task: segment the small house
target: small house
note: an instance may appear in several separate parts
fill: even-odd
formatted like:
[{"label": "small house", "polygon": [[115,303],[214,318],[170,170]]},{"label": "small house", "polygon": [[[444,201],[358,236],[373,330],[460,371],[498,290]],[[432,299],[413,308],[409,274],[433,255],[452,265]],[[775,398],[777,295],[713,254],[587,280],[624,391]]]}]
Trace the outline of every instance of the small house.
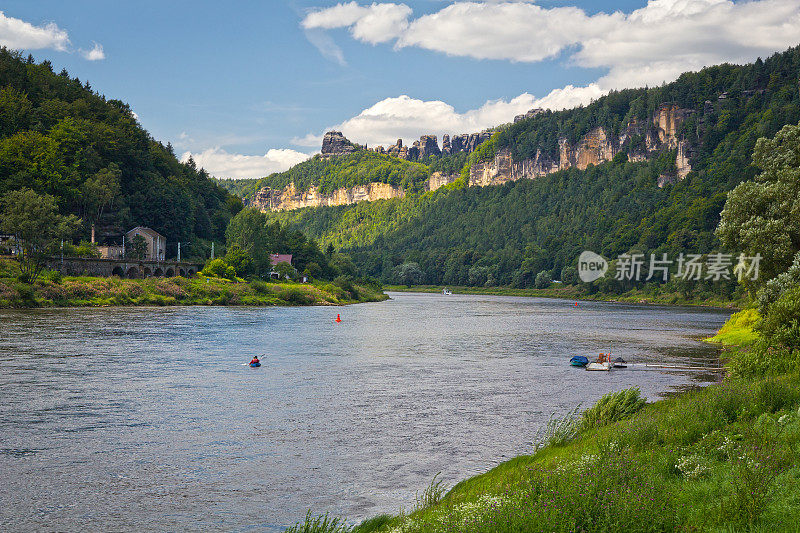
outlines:
[{"label": "small house", "polygon": [[130,243],[132,239],[138,235],[144,238],[147,245],[147,249],[144,260],[155,260],[164,261],[166,252],[166,238],[154,230],[146,227],[139,226],[132,229],[125,234],[126,243]]},{"label": "small house", "polygon": [[279,254],[270,254],[270,260],[272,268],[269,276],[273,279],[280,279],[280,274],[276,270],[276,266],[281,263],[287,263],[292,266],[292,254]]}]

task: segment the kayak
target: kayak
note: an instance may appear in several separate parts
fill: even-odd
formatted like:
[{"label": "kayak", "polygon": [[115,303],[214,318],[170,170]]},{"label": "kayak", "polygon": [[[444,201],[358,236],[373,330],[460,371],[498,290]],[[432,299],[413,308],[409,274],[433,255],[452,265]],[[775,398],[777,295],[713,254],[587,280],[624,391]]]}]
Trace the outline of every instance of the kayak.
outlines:
[{"label": "kayak", "polygon": [[579,367],[583,367],[587,365],[589,361],[587,357],[583,356],[575,356],[570,359],[570,364],[573,366]]},{"label": "kayak", "polygon": [[249,366],[254,368],[262,366],[260,362],[256,362],[254,363],[250,363]]}]

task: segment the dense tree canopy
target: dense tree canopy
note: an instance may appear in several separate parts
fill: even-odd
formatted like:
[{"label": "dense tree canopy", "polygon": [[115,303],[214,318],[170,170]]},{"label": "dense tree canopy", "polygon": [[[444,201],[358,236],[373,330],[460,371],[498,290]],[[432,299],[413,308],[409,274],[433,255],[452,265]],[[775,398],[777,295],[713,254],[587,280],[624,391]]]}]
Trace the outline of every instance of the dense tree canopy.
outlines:
[{"label": "dense tree canopy", "polygon": [[241,207],[241,202],[221,188],[191,161],[184,164],[178,161],[171,148],[156,141],[138,124],[135,115],[127,105],[117,100],[109,100],[93,91],[89,85],[71,77],[64,71],[55,75],[49,62],[36,64],[30,56],[24,60],[18,53],[2,48],[0,52],[0,194],[27,187],[40,194],[48,194],[56,198],[61,214],[74,214],[83,218],[82,235],[88,236],[90,224],[97,224],[99,236],[116,236],[136,225],[149,226],[167,237],[169,255],[175,255],[177,241],[192,242],[183,256],[205,257],[212,241],[222,242],[228,221]]}]

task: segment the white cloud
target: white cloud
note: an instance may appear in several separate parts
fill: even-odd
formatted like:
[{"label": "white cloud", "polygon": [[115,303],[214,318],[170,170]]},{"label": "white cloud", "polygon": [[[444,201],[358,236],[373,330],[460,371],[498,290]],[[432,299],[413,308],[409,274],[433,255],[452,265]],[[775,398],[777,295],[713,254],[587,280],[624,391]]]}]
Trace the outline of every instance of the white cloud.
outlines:
[{"label": "white cloud", "polygon": [[360,6],[354,1],[346,4],[339,4],[333,7],[309,13],[302,22],[302,26],[306,29],[331,29],[348,27],[353,37],[359,40],[373,44],[391,41],[399,37],[408,26],[408,19],[412,12],[411,8],[404,4],[384,3],[375,3],[367,7]]},{"label": "white cloud", "polygon": [[91,50],[80,50],[81,55],[87,60],[92,61],[102,60],[106,58],[104,51],[103,46],[98,43],[94,42]]},{"label": "white cloud", "polygon": [[50,23],[40,26],[36,26],[16,18],[7,16],[0,10],[0,45],[13,49],[24,49],[28,50],[49,49],[60,51],[67,51],[70,44],[67,32],[60,29],[55,23]]},{"label": "white cloud", "polygon": [[337,63],[343,66],[347,64],[341,49],[327,33],[318,29],[306,29],[305,34],[307,39],[324,57]]},{"label": "white cloud", "polygon": [[184,152],[180,159],[185,162],[191,155],[198,167],[202,167],[212,175],[219,178],[259,178],[275,172],[283,171],[309,158],[309,154],[302,153],[289,149],[269,149],[265,155],[250,155],[232,154],[219,147],[207,149],[198,153]]},{"label": "white cloud", "polygon": [[385,3],[363,7],[354,2],[312,12],[302,22],[304,27],[321,29],[348,28],[355,39],[372,44],[393,41],[395,48],[416,47],[451,55],[485,59],[535,62],[565,54],[570,61],[580,66],[607,69],[607,74],[597,81],[604,90],[672,81],[681,72],[723,62],[747,62],[797,44],[800,40],[800,0],[755,0],[737,3],[727,0],[650,0],[645,7],[626,13],[621,12],[589,14],[577,7],[544,8],[529,2],[455,2],[437,11],[414,19],[411,10],[403,4]]}]

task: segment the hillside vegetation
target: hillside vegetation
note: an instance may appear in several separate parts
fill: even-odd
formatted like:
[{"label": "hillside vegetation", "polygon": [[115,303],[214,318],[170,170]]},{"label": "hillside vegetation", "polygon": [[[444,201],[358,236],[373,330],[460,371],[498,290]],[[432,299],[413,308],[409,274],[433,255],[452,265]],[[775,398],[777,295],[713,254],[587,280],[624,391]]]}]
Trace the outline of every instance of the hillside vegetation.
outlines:
[{"label": "hillside vegetation", "polygon": [[24,188],[55,197],[63,214],[73,214],[81,218],[82,224],[76,237],[88,238],[90,224],[97,224],[99,238],[106,234],[118,235],[137,225],[151,227],[165,236],[168,242],[167,256],[175,256],[178,241],[192,243],[182,249],[184,257],[206,257],[212,241],[224,242],[225,230],[230,219],[241,207],[241,201],[221,188],[191,161],[185,164],[178,161],[170,145],[165,146],[153,139],[138,123],[135,115],[127,104],[99,94],[86,82],[71,78],[67,72],[54,73],[49,62],[35,63],[32,57],[24,58],[18,53],[2,48],[0,52],[0,195]]},{"label": "hillside vegetation", "polygon": [[[646,162],[628,163],[624,153],[609,162],[583,170],[569,169],[532,180],[522,180],[500,186],[462,188],[457,185],[436,192],[355,205],[306,209],[269,215],[351,254],[362,273],[400,284],[397,274],[399,265],[415,262],[421,271],[420,284],[531,287],[542,270],[558,281],[564,269],[575,266],[580,251],[588,249],[612,259],[623,252],[677,256],[678,252],[704,254],[724,248],[715,234],[727,193],[742,181],[754,178],[759,171],[751,156],[758,137],[772,137],[782,126],[800,122],[800,97],[796,80],[800,69],[800,49],[794,48],[747,66],[721,65],[682,75],[678,80],[662,87],[615,92],[583,108],[558,112],[548,112],[502,129],[470,156],[465,164],[492,157],[501,146],[512,150],[516,158],[531,157],[538,149],[553,154],[560,136],[575,140],[597,125],[617,132],[633,118],[644,120],[663,102],[674,102],[696,111],[683,125],[681,134],[693,142],[692,171],[684,180],[658,188],[656,179],[674,167],[675,151],[662,151]],[[674,285],[667,289],[731,295],[734,283],[696,283],[691,289]],[[593,285],[596,290],[624,292],[632,286],[605,279]]]},{"label": "hillside vegetation", "polygon": [[321,193],[328,194],[339,188],[348,188],[375,182],[385,183],[413,192],[422,190],[423,185],[430,175],[430,168],[422,163],[408,161],[370,151],[362,150],[352,154],[325,158],[318,155],[293,167],[285,172],[275,173],[257,180],[217,180],[221,186],[247,200],[252,200],[258,190],[264,187],[282,189],[293,183],[298,191],[308,191],[312,186],[317,188]]}]

